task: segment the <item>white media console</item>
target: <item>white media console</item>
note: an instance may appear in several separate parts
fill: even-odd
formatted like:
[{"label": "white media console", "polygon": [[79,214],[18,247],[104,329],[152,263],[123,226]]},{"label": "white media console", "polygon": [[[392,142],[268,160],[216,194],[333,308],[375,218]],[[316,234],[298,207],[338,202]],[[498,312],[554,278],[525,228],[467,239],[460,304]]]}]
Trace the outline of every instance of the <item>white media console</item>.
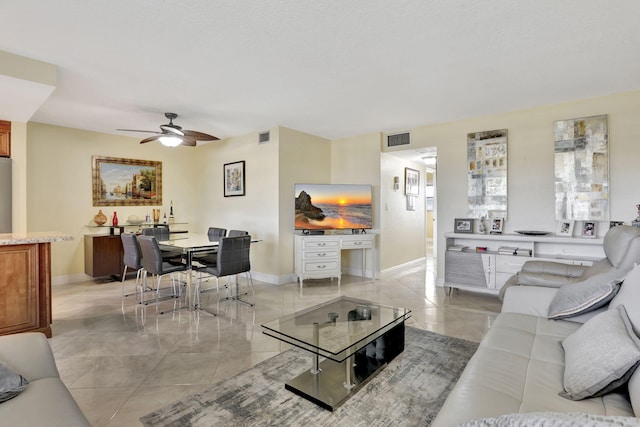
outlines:
[{"label": "white media console", "polygon": [[[603,239],[562,237],[551,235],[535,236],[516,234],[489,235],[458,233],[445,233],[446,242],[444,286],[488,293],[497,294],[509,277],[518,272],[527,260],[548,260],[579,265],[590,265],[595,261],[605,257],[602,247]],[[519,248],[518,255],[501,253],[500,248]]]},{"label": "white media console", "polygon": [[371,277],[375,277],[375,233],[368,234],[336,234],[314,235],[294,235],[295,242],[295,273],[298,278],[301,289],[304,279],[337,278],[340,286],[341,274],[341,254],[343,250],[362,249],[362,275],[366,277],[366,250],[372,250]]}]

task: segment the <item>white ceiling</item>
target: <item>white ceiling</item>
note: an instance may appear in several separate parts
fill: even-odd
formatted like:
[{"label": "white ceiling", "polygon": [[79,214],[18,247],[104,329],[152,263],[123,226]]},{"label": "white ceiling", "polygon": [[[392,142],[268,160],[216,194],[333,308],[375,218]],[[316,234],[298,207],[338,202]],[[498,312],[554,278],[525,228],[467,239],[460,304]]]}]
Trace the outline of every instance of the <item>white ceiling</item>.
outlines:
[{"label": "white ceiling", "polygon": [[[116,134],[115,128],[158,129],[167,110],[180,114],[176,124],[223,138],[281,125],[331,139],[380,131],[396,131],[418,126],[640,89],[640,0],[547,0],[525,1],[503,0],[189,0],[0,0],[0,50],[57,65],[58,73],[57,87],[29,120],[63,126]],[[0,98],[16,91],[4,85],[13,79],[0,79]]]}]

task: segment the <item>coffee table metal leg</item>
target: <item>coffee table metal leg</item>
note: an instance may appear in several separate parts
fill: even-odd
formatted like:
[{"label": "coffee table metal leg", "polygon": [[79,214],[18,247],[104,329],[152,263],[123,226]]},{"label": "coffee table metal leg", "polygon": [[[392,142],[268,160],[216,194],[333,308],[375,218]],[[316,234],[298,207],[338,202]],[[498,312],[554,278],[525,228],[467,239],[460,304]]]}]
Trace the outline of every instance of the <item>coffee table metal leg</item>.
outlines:
[{"label": "coffee table metal leg", "polygon": [[[318,374],[322,371],[319,367],[319,354],[315,353],[316,354],[312,354],[313,361],[312,359],[313,364],[312,369],[311,368],[310,373],[316,375]],[[319,346],[319,323],[315,322],[313,325],[313,342],[315,343],[316,347]]]}]

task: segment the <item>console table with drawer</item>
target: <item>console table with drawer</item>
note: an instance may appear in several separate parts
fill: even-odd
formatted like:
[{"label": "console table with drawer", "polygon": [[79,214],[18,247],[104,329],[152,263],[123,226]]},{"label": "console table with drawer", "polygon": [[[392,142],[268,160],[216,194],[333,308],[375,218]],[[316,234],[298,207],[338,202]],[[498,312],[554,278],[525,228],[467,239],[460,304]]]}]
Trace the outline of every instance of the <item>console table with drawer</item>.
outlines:
[{"label": "console table with drawer", "polygon": [[366,277],[366,251],[370,250],[374,256],[371,268],[371,277],[374,277],[375,261],[375,234],[351,234],[347,235],[331,234],[323,235],[294,235],[295,243],[295,273],[302,289],[303,279],[337,278],[340,286],[341,274],[341,254],[343,250],[351,250],[358,249],[362,250],[362,276]]},{"label": "console table with drawer", "polygon": [[[525,262],[531,260],[546,260],[578,265],[590,265],[594,262],[605,257],[602,247],[603,239],[571,237],[560,237],[552,235],[535,236],[516,234],[489,235],[458,233],[445,233],[446,242],[445,261],[445,275],[444,286],[488,293],[497,294],[506,281],[514,274],[520,271]],[[500,248],[518,248],[519,255],[501,253]]]}]

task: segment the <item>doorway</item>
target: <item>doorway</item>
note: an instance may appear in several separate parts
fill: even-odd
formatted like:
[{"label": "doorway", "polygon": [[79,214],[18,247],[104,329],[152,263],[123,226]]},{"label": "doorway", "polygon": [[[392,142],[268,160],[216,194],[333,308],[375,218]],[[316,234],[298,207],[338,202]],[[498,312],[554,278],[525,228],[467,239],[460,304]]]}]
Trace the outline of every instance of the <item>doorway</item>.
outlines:
[{"label": "doorway", "polygon": [[429,284],[435,285],[437,274],[437,203],[436,192],[437,176],[436,172],[437,162],[437,158],[435,152],[421,159],[425,162],[425,180],[424,184],[425,190],[425,238],[425,242],[426,277]]}]

